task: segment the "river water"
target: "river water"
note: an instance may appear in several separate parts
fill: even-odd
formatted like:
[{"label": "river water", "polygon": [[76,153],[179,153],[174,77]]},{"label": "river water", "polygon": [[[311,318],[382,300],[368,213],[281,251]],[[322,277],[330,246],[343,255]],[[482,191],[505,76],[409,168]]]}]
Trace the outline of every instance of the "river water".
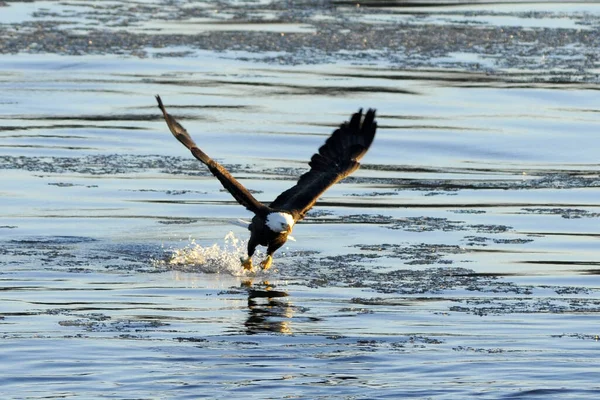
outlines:
[{"label": "river water", "polygon": [[[402,2],[353,3],[335,2],[134,2],[0,2],[0,172],[0,391],[5,399],[108,398],[128,399],[182,398],[322,399],[599,398],[598,367],[600,294],[599,193],[600,186],[597,47],[600,6],[594,2],[511,5],[483,4],[402,7]],[[296,182],[310,158],[335,127],[360,108],[377,108],[379,130],[359,172],[327,191],[275,257],[273,270],[252,274],[239,267],[249,232],[231,222],[252,218],[170,134],[153,99],[157,93],[207,154],[223,163],[259,200],[268,202]]]}]

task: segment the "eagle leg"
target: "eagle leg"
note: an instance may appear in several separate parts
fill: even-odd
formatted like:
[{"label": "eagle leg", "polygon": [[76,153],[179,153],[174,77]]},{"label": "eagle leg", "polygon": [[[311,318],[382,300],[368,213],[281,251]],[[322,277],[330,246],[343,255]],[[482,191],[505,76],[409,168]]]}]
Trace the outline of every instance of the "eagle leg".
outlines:
[{"label": "eagle leg", "polygon": [[245,259],[241,259],[242,263],[242,267],[245,269],[243,270],[252,271],[254,270],[251,257],[249,257],[244,260]]},{"label": "eagle leg", "polygon": [[243,258],[241,259],[242,265],[243,268],[248,271],[252,272],[254,269],[252,263],[252,257],[258,244],[255,238],[254,237],[254,232],[252,232],[252,234],[250,238],[248,243],[247,250],[248,257],[244,260]]},{"label": "eagle leg", "polygon": [[271,255],[267,255],[267,257],[260,263],[261,267],[263,270],[267,270],[271,267],[272,263],[272,259],[273,260]]}]

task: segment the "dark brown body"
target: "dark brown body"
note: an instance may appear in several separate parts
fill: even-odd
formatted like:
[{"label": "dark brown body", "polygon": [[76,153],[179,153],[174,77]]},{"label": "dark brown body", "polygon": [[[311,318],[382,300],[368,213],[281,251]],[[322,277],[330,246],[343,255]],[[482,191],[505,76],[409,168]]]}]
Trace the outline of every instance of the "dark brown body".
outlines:
[{"label": "dark brown body", "polygon": [[248,257],[252,257],[257,246],[259,245],[267,247],[267,255],[272,256],[276,250],[278,250],[287,240],[289,233],[287,232],[284,233],[274,232],[267,227],[265,221],[260,215],[255,215],[253,218],[251,223],[248,227],[248,229],[251,233],[248,245]]}]

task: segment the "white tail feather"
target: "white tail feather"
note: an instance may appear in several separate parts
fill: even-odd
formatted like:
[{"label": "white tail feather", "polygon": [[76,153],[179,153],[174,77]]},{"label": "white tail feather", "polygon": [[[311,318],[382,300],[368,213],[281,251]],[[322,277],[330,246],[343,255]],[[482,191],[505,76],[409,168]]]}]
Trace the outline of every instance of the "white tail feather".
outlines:
[{"label": "white tail feather", "polygon": [[241,219],[237,219],[237,220],[228,221],[233,225],[234,225],[248,229],[247,228],[249,227],[250,223],[251,222],[247,221]]}]

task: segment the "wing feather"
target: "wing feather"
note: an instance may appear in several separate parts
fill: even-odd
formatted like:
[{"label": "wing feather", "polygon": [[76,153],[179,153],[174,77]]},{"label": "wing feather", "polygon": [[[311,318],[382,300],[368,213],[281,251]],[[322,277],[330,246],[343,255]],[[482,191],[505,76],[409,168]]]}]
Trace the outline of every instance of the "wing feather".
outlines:
[{"label": "wing feather", "polygon": [[206,165],[212,173],[240,204],[256,214],[265,215],[269,208],[254,198],[250,192],[241,184],[220,164],[211,158],[199,148],[183,126],[178,123],[166,110],[161,99],[157,94],[156,98],[158,105],[171,132],[183,145],[189,149],[194,157]]},{"label": "wing feather", "polygon": [[297,220],[302,219],[307,211],[315,204],[317,200],[329,187],[343,179],[358,169],[360,165],[359,161],[367,152],[374,138],[377,126],[375,119],[375,110],[369,109],[363,119],[361,109],[351,117],[350,121],[344,123],[336,130],[332,134],[312,157],[309,163],[311,169],[300,177],[297,184],[279,195],[269,206],[273,209],[287,210],[295,215]]}]

